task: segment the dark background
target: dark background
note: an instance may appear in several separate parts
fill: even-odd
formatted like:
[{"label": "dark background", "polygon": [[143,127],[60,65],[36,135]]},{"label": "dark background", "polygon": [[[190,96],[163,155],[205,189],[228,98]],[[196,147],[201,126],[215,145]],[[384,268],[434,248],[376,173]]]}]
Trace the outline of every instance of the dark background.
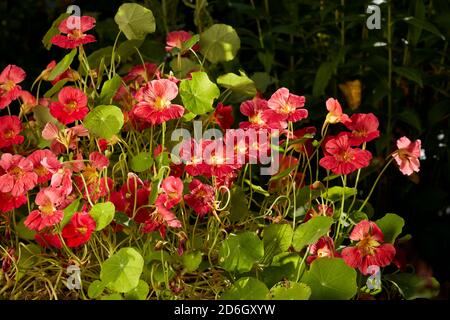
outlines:
[{"label": "dark background", "polygon": [[[381,4],[382,30],[368,30],[365,24],[368,1],[270,0],[261,1],[237,0],[209,1],[208,6],[195,9],[191,7],[195,0],[138,1],[153,10],[157,24],[157,32],[147,37],[163,43],[167,31],[182,29],[198,32],[215,22],[233,25],[242,40],[238,59],[222,66],[226,70],[237,70],[242,67],[248,74],[263,72],[273,79],[266,92],[267,96],[278,86],[288,86],[292,92],[306,95],[312,121],[324,116],[324,102],[326,97],[335,96],[341,101],[346,101],[338,85],[357,78],[362,83],[362,103],[354,112],[374,112],[380,119],[381,132],[385,133],[371,150],[380,161],[380,165],[372,167],[362,185],[366,193],[382,166],[382,159],[391,152],[397,138],[406,135],[412,139],[421,138],[426,157],[422,160],[420,173],[410,178],[403,176],[394,165],[385,174],[371,201],[377,219],[389,212],[397,213],[406,219],[405,233],[412,234],[410,256],[419,272],[424,274],[431,273],[441,282],[442,296],[448,297],[450,237],[449,162],[449,127],[450,101],[449,90],[450,60],[448,49],[450,34],[450,4],[448,0],[419,0],[403,1],[399,0]],[[53,46],[48,52],[40,41],[53,21],[71,4],[80,5],[83,14],[94,15],[98,21],[94,33],[100,41],[88,47],[89,51],[113,44],[117,31],[113,18],[122,1],[67,1],[21,0],[17,1],[0,1],[0,70],[8,64],[17,64],[27,71],[27,79],[23,87],[29,89],[32,82],[52,59],[58,60],[67,52]],[[147,60],[163,60],[163,54],[147,54]],[[160,52],[159,48],[149,48],[147,52]],[[416,17],[412,22],[407,22],[406,17]],[[375,43],[386,43],[381,46],[374,46]],[[386,27],[390,20],[392,28]],[[391,52],[389,56],[389,38]]]}]

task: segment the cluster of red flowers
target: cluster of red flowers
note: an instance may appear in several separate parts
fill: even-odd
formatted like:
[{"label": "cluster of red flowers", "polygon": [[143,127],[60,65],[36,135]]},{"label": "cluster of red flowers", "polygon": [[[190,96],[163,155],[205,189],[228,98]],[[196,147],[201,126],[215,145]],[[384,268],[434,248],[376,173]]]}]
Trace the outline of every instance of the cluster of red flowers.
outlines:
[{"label": "cluster of red flowers", "polygon": [[[171,164],[170,175],[161,180],[159,185],[141,179],[136,173],[127,172],[126,180],[117,190],[108,173],[110,151],[106,148],[115,142],[102,139],[95,141],[99,151],[89,152],[80,147],[80,141],[90,133],[81,123],[90,110],[88,95],[75,86],[66,86],[60,90],[56,101],[37,99],[18,85],[25,79],[26,73],[17,66],[9,65],[0,73],[0,109],[8,108],[14,100],[21,99],[21,116],[9,115],[0,117],[0,211],[4,213],[18,208],[34,197],[33,209],[25,220],[25,226],[36,232],[36,241],[44,247],[62,248],[64,244],[70,247],[78,247],[88,242],[96,227],[95,221],[88,212],[96,202],[109,200],[115,205],[116,211],[122,212],[142,227],[144,233],[158,231],[164,239],[167,228],[179,229],[183,226],[176,213],[177,206],[188,206],[200,217],[215,212],[217,191],[223,187],[230,189],[244,163],[261,163],[261,153],[270,154],[271,146],[270,137],[276,130],[286,137],[282,144],[300,154],[309,156],[314,152],[313,141],[317,129],[308,127],[292,130],[296,123],[309,117],[305,107],[305,97],[292,94],[285,88],[279,88],[267,101],[260,94],[240,105],[240,112],[249,119],[238,124],[240,129],[229,129],[234,125],[233,108],[219,103],[209,119],[227,133],[224,139],[185,140],[180,152],[183,164]],[[126,129],[139,131],[145,128],[157,126],[183,116],[186,108],[173,102],[178,96],[178,80],[172,75],[165,77],[155,64],[146,63],[131,68],[113,98],[122,108],[126,121]],[[346,175],[369,165],[373,155],[366,149],[366,144],[379,136],[378,119],[372,113],[345,115],[337,99],[330,98],[326,103],[327,113],[325,128],[332,124],[341,124],[347,129],[334,136],[323,137],[323,155],[319,165],[335,174]],[[353,228],[349,238],[356,244],[345,248],[338,253],[331,238],[326,235],[309,248],[308,263],[319,257],[342,256],[346,263],[366,274],[369,265],[387,266],[395,255],[394,246],[383,242],[383,234],[375,223],[363,220]],[[43,139],[48,142],[49,149],[36,150],[30,154],[15,152],[25,140],[21,118],[37,104],[48,108],[49,113],[60,123],[48,122],[40,133]],[[95,18],[82,16],[78,28],[71,25],[66,18],[59,26],[60,34],[52,37],[52,43],[68,50],[95,41],[95,36],[84,33],[95,26]],[[392,154],[401,171],[407,175],[419,171],[420,140],[412,142],[405,136],[396,141],[398,149]],[[183,30],[168,34],[166,51],[183,54],[199,47],[186,48],[185,44],[193,36]],[[238,143],[231,153],[219,152],[232,143],[240,133],[252,131],[266,139]],[[280,167],[277,174],[299,166],[299,158],[285,154],[280,156]],[[309,210],[304,221],[318,215],[333,216],[333,208],[323,204]],[[77,210],[63,226],[64,210],[77,199],[81,199],[81,210]],[[68,69],[51,82],[63,79],[75,81],[79,78],[76,72]],[[273,192],[286,185],[286,180],[281,179],[270,182],[269,191]],[[53,61],[40,76],[45,81],[56,65]],[[297,172],[294,178],[300,187],[304,184],[304,173]],[[164,146],[155,151],[155,157],[162,152]],[[155,194],[154,203],[150,203],[151,194]]]}]

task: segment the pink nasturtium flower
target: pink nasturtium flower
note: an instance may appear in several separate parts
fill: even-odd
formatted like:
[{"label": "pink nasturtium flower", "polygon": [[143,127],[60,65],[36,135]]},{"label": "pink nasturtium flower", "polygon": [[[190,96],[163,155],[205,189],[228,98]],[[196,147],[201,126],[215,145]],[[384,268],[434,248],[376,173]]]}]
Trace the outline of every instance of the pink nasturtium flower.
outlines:
[{"label": "pink nasturtium flower", "polygon": [[21,91],[21,87],[18,84],[24,80],[26,76],[25,71],[21,68],[15,65],[9,65],[0,73],[0,109],[7,107],[11,102],[19,97]]},{"label": "pink nasturtium flower", "polygon": [[328,257],[326,258],[340,257],[339,253],[335,250],[335,246],[332,238],[328,236],[323,236],[316,242],[309,247],[309,251],[310,255],[307,259],[307,263],[310,264],[317,258],[321,258]]},{"label": "pink nasturtium flower", "polygon": [[420,164],[419,160],[421,147],[421,140],[417,140],[413,142],[406,137],[402,137],[397,140],[397,144],[398,150],[393,153],[393,156],[401,171],[405,175],[410,175],[414,172],[419,172],[420,168]]},{"label": "pink nasturtium flower", "polygon": [[164,193],[165,197],[164,206],[168,209],[170,209],[176,205],[180,202],[182,198],[183,186],[183,182],[180,178],[171,176],[169,176],[162,181],[161,187]]},{"label": "pink nasturtium flower", "polygon": [[40,231],[47,227],[51,227],[58,223],[62,220],[64,215],[63,211],[58,209],[58,207],[61,203],[63,199],[62,195],[57,189],[50,187],[40,190],[36,197],[35,201],[38,206],[38,210],[33,210],[29,215],[24,222],[26,227],[32,230]]},{"label": "pink nasturtium flower", "polygon": [[260,129],[281,129],[286,127],[288,125],[284,121],[284,116],[269,108],[267,101],[257,96],[251,100],[245,101],[240,105],[240,112],[244,115],[248,116],[248,122],[240,122],[240,128],[247,129],[247,128]]},{"label": "pink nasturtium flower", "polygon": [[[175,47],[181,51],[185,50],[184,43],[191,39],[192,35],[188,32],[183,30],[178,30],[180,31],[174,31],[167,34],[165,50],[170,53]],[[199,50],[199,44],[195,44],[192,48],[192,50],[197,51]]]},{"label": "pink nasturtium flower", "polygon": [[348,116],[347,115],[343,113],[342,108],[338,100],[333,98],[329,98],[326,102],[326,108],[327,106],[328,113],[326,117],[326,122],[330,123],[331,124],[341,123],[345,123],[350,120]]},{"label": "pink nasturtium flower", "polygon": [[88,99],[84,92],[76,88],[72,87],[65,87],[58,93],[58,101],[50,103],[50,111],[51,115],[55,117],[58,121],[66,125],[79,120],[83,120],[89,111],[88,106],[87,108]]},{"label": "pink nasturtium flower", "polygon": [[138,102],[133,110],[135,116],[153,125],[157,125],[172,119],[180,118],[184,112],[184,106],[170,103],[178,94],[178,88],[176,84],[169,80],[165,79],[160,79],[158,80],[153,80],[148,83],[137,92],[135,97]]},{"label": "pink nasturtium flower", "polygon": [[284,120],[295,122],[304,119],[308,117],[308,110],[304,109],[305,101],[305,97],[296,95],[290,93],[288,89],[283,87],[277,90],[271,97],[268,101],[268,107],[284,117]]},{"label": "pink nasturtium flower", "polygon": [[339,135],[339,136],[332,138],[325,143],[325,155],[319,162],[321,166],[331,171],[335,174],[341,174],[345,175],[353,172],[357,170],[368,166],[372,157],[371,152],[357,148],[351,148],[349,141],[349,137],[346,135]]},{"label": "pink nasturtium flower", "polygon": [[58,171],[62,166],[62,165],[57,158],[55,154],[51,151],[47,149],[37,150],[27,157],[33,164],[33,170],[38,176],[37,183],[44,183],[52,179],[52,175]]},{"label": "pink nasturtium flower", "polygon": [[2,175],[0,172],[0,192],[6,193],[10,192],[12,196],[17,197],[24,194],[35,187],[39,176],[33,171],[33,163],[28,159],[20,155],[13,155],[5,152],[0,159],[0,167],[4,172]]},{"label": "pink nasturtium flower", "polygon": [[354,268],[358,268],[362,274],[366,275],[370,273],[368,267],[372,265],[382,267],[389,265],[395,257],[395,249],[393,245],[388,243],[383,243],[384,237],[382,232],[378,226],[373,222],[367,220],[363,220],[354,227],[350,235],[350,239],[356,242],[355,246],[344,248],[341,253],[344,260],[348,265]]},{"label": "pink nasturtium flower", "polygon": [[[62,34],[56,35],[51,39],[51,43],[62,48],[68,49],[72,49],[84,44],[95,42],[96,40],[94,36],[89,34],[85,34],[85,32],[94,28],[96,22],[95,18],[88,16],[84,16],[80,17],[79,21],[76,21],[76,17],[71,16],[63,20],[60,24],[58,28]],[[77,26],[77,22],[79,22],[79,26]]]}]

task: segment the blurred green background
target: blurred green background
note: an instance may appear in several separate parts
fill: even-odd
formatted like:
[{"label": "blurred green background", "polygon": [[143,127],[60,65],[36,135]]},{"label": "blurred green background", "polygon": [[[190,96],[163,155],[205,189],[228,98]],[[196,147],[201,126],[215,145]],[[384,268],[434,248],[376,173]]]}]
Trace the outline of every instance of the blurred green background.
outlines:
[{"label": "blurred green background", "polygon": [[[153,0],[149,1],[135,1],[152,9],[157,23],[157,32],[149,36],[142,49],[147,60],[158,62],[164,60],[163,42],[168,31],[183,29],[199,33],[213,23],[225,23],[234,26],[241,39],[241,49],[236,60],[219,66],[224,69],[235,71],[241,68],[251,75],[256,75],[267,84],[265,95],[271,94],[277,87],[287,86],[293,93],[306,95],[312,123],[324,115],[324,100],[330,96],[338,97],[348,112],[372,112],[379,116],[382,135],[372,150],[379,164],[372,167],[363,186],[365,194],[382,166],[384,157],[391,152],[397,138],[406,135],[412,139],[421,139],[424,147],[420,173],[409,178],[404,176],[393,165],[385,174],[371,202],[375,210],[375,218],[393,211],[406,219],[406,231],[412,235],[408,253],[419,273],[432,274],[441,282],[443,297],[448,297],[450,274],[448,254],[450,250],[450,207],[449,190],[450,180],[449,149],[450,95],[449,90],[450,60],[448,49],[450,34],[450,2],[446,0],[398,0],[394,1],[306,0]],[[24,87],[28,89],[33,81],[51,60],[59,60],[66,52],[53,46],[48,52],[42,44],[41,39],[52,23],[71,4],[79,5],[83,15],[96,16],[97,26],[94,31],[99,42],[87,48],[92,51],[113,44],[117,31],[113,18],[122,1],[103,0],[78,1],[22,0],[18,1],[0,1],[0,70],[8,64],[17,64],[27,71],[28,76]],[[368,4],[378,3],[381,13],[381,30],[369,30],[366,25]]]}]

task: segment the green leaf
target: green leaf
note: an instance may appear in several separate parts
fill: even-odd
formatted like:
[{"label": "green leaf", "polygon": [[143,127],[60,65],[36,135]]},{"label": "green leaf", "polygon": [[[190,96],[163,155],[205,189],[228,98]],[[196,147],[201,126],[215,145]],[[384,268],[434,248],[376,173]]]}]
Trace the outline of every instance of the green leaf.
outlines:
[{"label": "green leaf", "polygon": [[61,228],[62,228],[70,221],[72,217],[78,210],[80,202],[80,198],[78,198],[75,200],[68,206],[63,210],[64,212],[64,216],[61,222]]},{"label": "green leaf", "polygon": [[120,6],[114,18],[115,21],[121,30],[129,40],[136,39],[143,39],[147,34],[155,32],[156,26],[154,17],[152,11],[138,4],[132,3],[125,3]]},{"label": "green leaf", "polygon": [[307,285],[303,283],[299,283],[288,281],[284,281],[278,283],[270,289],[270,295],[273,300],[308,300],[311,294],[311,289]]},{"label": "green leaf", "polygon": [[396,214],[388,213],[381,219],[374,221],[381,230],[384,236],[384,241],[390,243],[394,243],[396,239],[401,233],[405,223],[404,219]]},{"label": "green leaf", "polygon": [[136,287],[128,292],[127,291],[124,295],[126,300],[145,300],[147,297],[149,293],[150,289],[148,284],[144,281],[140,279],[138,283],[137,287]]},{"label": "green leaf", "polygon": [[52,45],[51,40],[55,35],[61,34],[58,28],[60,24],[65,18],[69,17],[69,13],[63,13],[53,22],[51,27],[50,28],[43,37],[42,42],[47,50],[51,50],[50,49]]},{"label": "green leaf", "polygon": [[327,234],[330,228],[333,223],[332,217],[318,216],[311,219],[297,227],[294,233],[293,238],[293,245],[295,250],[298,251],[302,250],[305,246],[313,244],[323,236]]},{"label": "green leaf", "polygon": [[188,58],[182,57],[179,59],[173,59],[170,63],[171,68],[174,72],[177,77],[181,79],[186,78],[187,74],[191,72],[200,70],[200,65],[197,63]]},{"label": "green leaf", "polygon": [[404,122],[409,125],[413,128],[419,131],[422,131],[422,128],[420,116],[413,110],[405,110],[399,114],[396,115],[396,118]]},{"label": "green leaf", "polygon": [[336,186],[330,188],[320,196],[329,201],[336,202],[343,200],[342,199],[344,196],[344,200],[355,195],[356,195],[357,191],[355,188]]},{"label": "green leaf", "polygon": [[72,49],[71,52],[64,56],[64,57],[53,69],[48,76],[48,80],[51,81],[55,79],[58,76],[69,68],[77,52],[77,49]]},{"label": "green leaf", "polygon": [[191,39],[188,40],[182,44],[182,47],[183,51],[186,51],[190,49],[200,41],[200,35],[196,34],[192,36]]},{"label": "green leaf", "polygon": [[204,72],[192,72],[192,79],[185,79],[181,81],[180,88],[180,95],[182,99],[184,105],[186,109],[197,115],[204,114],[213,110],[213,104],[214,100],[218,98],[220,94],[220,91],[216,84],[210,81],[207,74]]},{"label": "green leaf", "polygon": [[230,213],[228,217],[231,222],[235,222],[244,220],[249,214],[248,206],[248,202],[243,189],[239,186],[235,185],[231,191],[230,200]]},{"label": "green leaf", "polygon": [[139,51],[135,50],[140,48],[144,41],[143,39],[137,39],[133,40],[127,40],[123,42],[117,47],[117,51],[116,52],[120,57],[121,61],[124,61],[129,57],[138,52]]},{"label": "green leaf", "polygon": [[251,77],[251,78],[254,82],[257,89],[259,91],[264,93],[267,89],[267,87],[273,83],[274,82],[272,78],[268,73],[262,72],[255,72]]},{"label": "green leaf", "polygon": [[102,294],[105,288],[105,286],[103,282],[99,280],[95,280],[89,285],[88,290],[88,297],[92,299],[95,299]]},{"label": "green leaf", "polygon": [[221,296],[221,300],[266,300],[269,294],[269,290],[264,283],[257,279],[252,277],[244,277],[236,281],[230,289]]},{"label": "green leaf", "polygon": [[419,69],[410,68],[406,67],[394,67],[393,70],[394,72],[403,77],[416,83],[421,87],[423,87],[423,84],[421,72]]},{"label": "green leaf", "polygon": [[152,155],[148,152],[140,152],[140,153],[133,157],[130,164],[133,171],[138,173],[143,172],[150,169],[154,161]]},{"label": "green leaf", "polygon": [[311,299],[316,300],[347,300],[352,298],[357,292],[357,285],[356,280],[357,274],[355,270],[347,265],[341,258],[318,258],[312,262],[310,269],[302,278],[302,282],[306,283],[311,289]]},{"label": "green leaf", "polygon": [[[61,90],[64,85],[68,82],[68,79],[62,79],[59,81],[48,90],[44,95],[45,98],[50,98],[55,94]],[[33,110],[34,112],[34,109]]]},{"label": "green leaf", "polygon": [[272,224],[265,227],[263,232],[264,252],[265,256],[270,260],[277,254],[288,250],[292,243],[293,231],[291,224]]},{"label": "green leaf", "polygon": [[244,74],[239,75],[232,73],[228,73],[217,78],[217,83],[222,86],[233,91],[246,96],[253,97],[256,95],[256,90],[255,83],[249,78]]},{"label": "green leaf", "polygon": [[264,254],[264,248],[262,242],[255,233],[249,231],[236,235],[231,233],[223,243],[219,251],[219,261],[221,266],[228,271],[236,271],[240,273],[247,272],[251,270],[254,264],[260,261]]},{"label": "green leaf", "polygon": [[420,298],[429,299],[433,298],[438,295],[440,290],[440,286],[437,280],[433,277],[420,277],[415,274],[409,273],[397,273],[395,274],[385,275],[384,278],[389,281],[393,282],[397,287],[406,300],[411,300]]},{"label": "green leaf", "polygon": [[27,240],[34,240],[36,233],[35,231],[31,230],[24,225],[24,221],[25,221],[27,217],[23,217],[16,225],[15,223],[15,230],[20,238]]},{"label": "green leaf", "polygon": [[96,231],[99,231],[103,229],[111,223],[114,218],[115,212],[115,207],[113,203],[108,201],[109,202],[102,203],[98,203],[93,206],[89,213],[95,221],[96,223]]},{"label": "green leaf", "polygon": [[101,104],[109,104],[119,88],[121,84],[121,78],[119,75],[115,74],[112,78],[106,81],[103,85],[100,96],[99,100]]},{"label": "green leaf", "polygon": [[122,111],[117,107],[113,105],[100,105],[90,111],[84,120],[84,125],[90,132],[99,137],[107,139],[111,139],[114,135],[118,134],[124,123],[124,117]]},{"label": "green leaf", "polygon": [[202,261],[202,254],[199,250],[194,252],[188,252],[183,254],[182,259],[183,265],[186,272],[193,272],[198,269],[199,266]]},{"label": "green leaf", "polygon": [[334,63],[330,62],[323,62],[320,66],[316,74],[313,87],[313,96],[318,97],[325,94],[325,90],[331,78],[334,71],[335,67]]},{"label": "green leaf", "polygon": [[113,293],[102,297],[101,300],[113,300],[111,301],[123,300],[123,298],[121,294],[119,293]]},{"label": "green leaf", "polygon": [[283,253],[276,255],[273,259],[271,265],[265,268],[264,269],[261,275],[261,279],[265,282],[267,286],[271,287],[281,280],[285,280],[296,281],[300,266],[303,269],[299,271],[301,272],[305,267],[305,263],[301,264],[302,257],[296,253],[283,252]]},{"label": "green leaf", "polygon": [[231,26],[223,24],[214,24],[200,35],[200,51],[206,58],[206,59],[212,63],[216,63],[225,61],[229,61],[234,59],[240,47],[240,39],[236,32]]},{"label": "green leaf", "polygon": [[321,190],[319,189],[312,189],[308,186],[305,186],[297,191],[296,199],[296,203],[297,207],[299,207],[309,203],[313,200],[317,198],[321,195]]},{"label": "green leaf", "polygon": [[423,20],[413,17],[406,17],[402,20],[407,23],[412,25],[423,29],[439,37],[443,40],[445,40],[446,39],[444,35],[438,30],[436,26],[435,26],[431,23],[427,21]]},{"label": "green leaf", "polygon": [[33,267],[38,261],[39,256],[41,253],[41,247],[35,244],[30,244],[23,246],[19,246],[18,253],[19,259],[17,263],[18,274],[16,276],[15,280],[17,281],[21,279],[24,275],[28,273],[29,270],[33,268]]},{"label": "green leaf", "polygon": [[139,283],[139,279],[143,270],[144,260],[137,250],[132,248],[123,248],[102,263],[101,267],[100,278],[103,283],[105,283],[106,287],[117,292],[127,292],[137,287]]}]

